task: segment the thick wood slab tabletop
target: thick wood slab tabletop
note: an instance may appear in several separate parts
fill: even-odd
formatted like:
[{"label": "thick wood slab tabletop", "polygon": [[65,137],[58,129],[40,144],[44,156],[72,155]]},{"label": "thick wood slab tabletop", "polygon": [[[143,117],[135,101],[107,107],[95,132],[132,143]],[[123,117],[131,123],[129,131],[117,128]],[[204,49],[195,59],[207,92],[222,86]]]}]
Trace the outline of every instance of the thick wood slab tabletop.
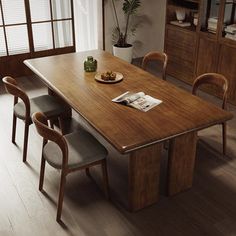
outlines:
[{"label": "thick wood slab tabletop", "polygon": [[[198,97],[194,96],[187,92],[140,69],[119,59],[104,51],[96,50],[79,53],[74,53],[48,57],[26,60],[25,63],[30,69],[38,75],[45,84],[59,95],[76,111],[81,115],[107,140],[121,153],[125,153],[144,146],[175,137],[179,135],[205,128],[232,118],[232,114],[221,109],[216,106],[205,101]],[[137,92],[141,91],[163,101],[164,102],[146,113],[120,104],[113,103],[111,99],[127,91]],[[84,72],[83,63],[88,55],[92,55],[98,62],[98,67],[97,72],[103,72],[110,70],[122,73],[124,77],[123,81],[115,84],[105,84],[97,82],[93,79],[96,73],[88,73]]]}]

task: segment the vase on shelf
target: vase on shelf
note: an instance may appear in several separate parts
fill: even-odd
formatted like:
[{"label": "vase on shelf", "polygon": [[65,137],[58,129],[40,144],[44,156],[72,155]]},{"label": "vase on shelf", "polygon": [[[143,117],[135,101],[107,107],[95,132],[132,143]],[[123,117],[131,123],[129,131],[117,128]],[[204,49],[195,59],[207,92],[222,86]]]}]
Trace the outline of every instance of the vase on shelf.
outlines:
[{"label": "vase on shelf", "polygon": [[176,19],[177,19],[179,23],[183,23],[183,22],[185,19],[185,14],[186,14],[184,9],[176,9],[175,14],[176,12]]}]

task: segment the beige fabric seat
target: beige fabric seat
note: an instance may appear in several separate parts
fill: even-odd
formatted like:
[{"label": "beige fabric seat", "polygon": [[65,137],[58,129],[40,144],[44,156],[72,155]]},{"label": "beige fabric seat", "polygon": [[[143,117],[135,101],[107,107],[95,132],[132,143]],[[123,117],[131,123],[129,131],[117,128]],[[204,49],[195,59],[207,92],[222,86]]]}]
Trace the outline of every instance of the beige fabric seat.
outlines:
[{"label": "beige fabric seat", "polygon": [[59,119],[61,125],[61,118],[65,112],[66,113],[70,109],[68,105],[62,102],[55,97],[48,95],[44,95],[37,97],[33,98],[29,98],[25,92],[18,86],[16,80],[11,77],[7,76],[2,79],[6,89],[6,91],[14,96],[13,120],[12,137],[12,142],[15,143],[17,117],[25,122],[24,140],[23,149],[23,162],[25,162],[27,157],[28,137],[29,129],[29,125],[32,124],[31,115],[35,112],[39,111],[44,113],[49,120]]},{"label": "beige fabric seat", "polygon": [[[70,134],[65,135],[64,137],[68,146],[68,168],[73,169],[71,168],[76,168],[80,167],[84,165],[88,165],[96,161],[99,161],[105,158],[108,154],[106,149],[90,134],[86,131],[81,128],[78,132],[74,132]],[[60,147],[56,143],[52,142],[48,142],[43,149],[43,155],[49,164],[55,168],[60,169],[62,168],[62,162],[63,156]]]},{"label": "beige fabric seat", "polygon": [[[50,95],[41,95],[43,96],[35,97],[30,99],[30,115],[31,117],[33,113],[40,111],[44,113],[47,118],[48,116],[48,118],[60,116],[67,108],[67,106],[66,106],[60,102],[59,102],[57,98]],[[26,116],[26,108],[24,102],[20,101],[22,102],[18,102],[14,107],[14,112],[16,116],[20,119],[24,120],[26,119],[25,114]]]},{"label": "beige fabric seat", "polygon": [[103,174],[103,181],[104,189],[107,199],[109,194],[108,180],[106,162],[107,150],[89,133],[80,127],[79,131],[64,136],[52,129],[48,127],[47,120],[43,113],[38,112],[33,114],[32,119],[35,125],[38,132],[43,138],[43,145],[42,154],[40,175],[39,190],[42,191],[43,187],[45,167],[46,161],[53,167],[61,170],[61,177],[59,194],[57,208],[57,221],[60,222],[61,220],[61,216],[66,180],[67,175],[72,172],[83,169],[85,169],[87,174],[89,174],[89,167],[97,165],[101,165]]}]

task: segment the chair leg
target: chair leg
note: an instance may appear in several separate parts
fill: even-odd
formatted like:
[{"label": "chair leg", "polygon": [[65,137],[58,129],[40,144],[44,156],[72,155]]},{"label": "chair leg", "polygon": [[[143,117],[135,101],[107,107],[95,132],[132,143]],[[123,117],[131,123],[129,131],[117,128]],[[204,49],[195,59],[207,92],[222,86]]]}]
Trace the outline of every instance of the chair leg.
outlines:
[{"label": "chair leg", "polygon": [[17,117],[16,118],[15,114],[13,114],[13,118],[12,133],[12,143],[15,144],[16,129]]},{"label": "chair leg", "polygon": [[50,128],[54,129],[54,124],[53,120],[49,120]]},{"label": "chair leg", "polygon": [[56,219],[58,223],[59,221],[60,223],[61,219],[62,208],[63,204],[64,192],[66,181],[66,175],[65,170],[64,172],[62,169],[61,174],[60,188],[59,193],[58,203],[57,210],[57,215]]},{"label": "chair leg", "polygon": [[59,127],[61,130],[61,134],[64,135],[66,134],[65,127],[64,121],[65,122],[62,116],[59,116],[58,119],[59,123]]},{"label": "chair leg", "polygon": [[43,155],[42,153],[41,164],[40,175],[39,190],[42,191],[43,189],[44,178],[45,168],[45,160],[43,156]]},{"label": "chair leg", "polygon": [[222,122],[222,135],[223,149],[223,155],[226,155],[226,150],[227,140],[226,142],[227,138],[227,135],[226,130],[227,132],[226,123],[225,121],[223,124]]},{"label": "chair leg", "polygon": [[109,185],[108,178],[107,167],[106,160],[103,160],[101,164],[102,167],[103,179],[104,190],[106,198],[108,199],[110,198],[109,195]]},{"label": "chair leg", "polygon": [[26,120],[25,122],[25,126],[24,139],[23,154],[23,162],[26,162],[27,156],[28,139],[29,129],[29,121]]}]

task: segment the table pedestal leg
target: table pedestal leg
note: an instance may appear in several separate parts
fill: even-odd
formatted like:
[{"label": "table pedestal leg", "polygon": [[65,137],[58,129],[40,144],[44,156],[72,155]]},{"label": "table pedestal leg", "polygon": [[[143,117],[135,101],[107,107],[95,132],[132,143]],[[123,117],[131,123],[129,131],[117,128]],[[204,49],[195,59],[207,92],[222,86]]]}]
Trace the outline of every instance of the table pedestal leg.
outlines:
[{"label": "table pedestal leg", "polygon": [[70,106],[58,95],[52,90],[49,88],[48,89],[48,94],[56,97],[61,100],[61,103],[62,101],[65,105],[69,106],[68,107],[67,111],[63,114],[63,119],[70,118],[71,118],[72,114],[72,110]]},{"label": "table pedestal leg", "polygon": [[192,187],[194,169],[196,152],[197,136],[197,132],[192,132],[177,137],[170,140],[169,158],[168,163],[168,181],[167,185],[168,187],[168,195],[170,196],[176,194],[180,192],[188,189]]},{"label": "table pedestal leg", "polygon": [[162,144],[156,144],[151,146],[135,151],[130,154],[129,165],[129,207],[131,211],[135,211],[143,208],[157,202],[159,197],[159,186],[160,164],[160,160],[161,154]]}]

